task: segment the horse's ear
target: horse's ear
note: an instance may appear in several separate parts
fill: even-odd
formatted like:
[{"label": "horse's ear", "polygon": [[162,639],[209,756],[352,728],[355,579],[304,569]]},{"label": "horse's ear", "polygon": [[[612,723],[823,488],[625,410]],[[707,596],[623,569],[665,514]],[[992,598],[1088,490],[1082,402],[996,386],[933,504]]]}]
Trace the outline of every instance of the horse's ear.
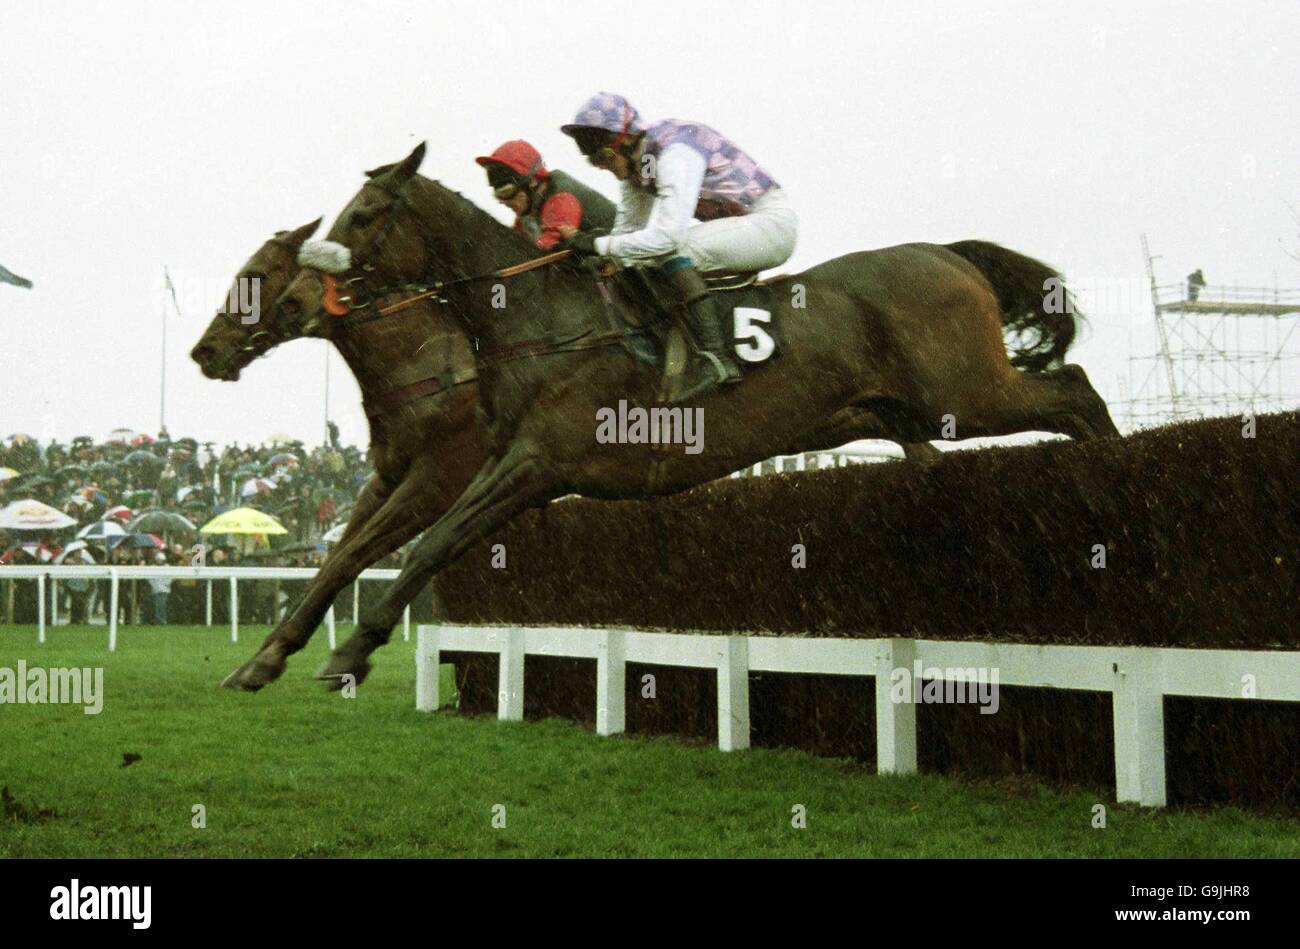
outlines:
[{"label": "horse's ear", "polygon": [[302,244],[313,235],[320,225],[323,219],[318,217],[317,219],[292,231],[279,235],[284,242],[295,247],[301,247]]},{"label": "horse's ear", "polygon": [[369,170],[365,171],[365,176],[369,179],[373,179],[391,170],[396,167],[396,163],[391,163]]},{"label": "horse's ear", "polygon": [[424,157],[427,145],[422,141],[407,157],[400,162],[394,170],[395,176],[402,181],[409,180],[418,170]]}]

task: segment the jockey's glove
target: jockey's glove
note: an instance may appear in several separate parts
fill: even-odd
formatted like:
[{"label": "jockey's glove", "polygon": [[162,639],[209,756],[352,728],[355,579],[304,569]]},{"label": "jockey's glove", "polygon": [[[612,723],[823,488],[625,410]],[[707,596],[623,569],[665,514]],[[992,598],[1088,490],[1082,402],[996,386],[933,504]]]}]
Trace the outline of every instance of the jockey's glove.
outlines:
[{"label": "jockey's glove", "polygon": [[581,231],[576,233],[565,242],[564,246],[576,256],[581,257],[596,256],[595,239],[596,235]]}]

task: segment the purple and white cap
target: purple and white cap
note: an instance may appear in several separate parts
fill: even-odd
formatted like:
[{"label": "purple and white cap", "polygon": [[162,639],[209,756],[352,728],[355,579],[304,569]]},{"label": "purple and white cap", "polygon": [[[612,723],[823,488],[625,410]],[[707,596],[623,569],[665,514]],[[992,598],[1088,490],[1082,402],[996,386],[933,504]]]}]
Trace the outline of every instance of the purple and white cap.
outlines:
[{"label": "purple and white cap", "polygon": [[596,128],[615,133],[621,137],[640,133],[645,130],[639,114],[623,95],[601,92],[588,99],[578,110],[573,121],[561,127],[561,131],[571,136],[575,130],[583,128]]}]

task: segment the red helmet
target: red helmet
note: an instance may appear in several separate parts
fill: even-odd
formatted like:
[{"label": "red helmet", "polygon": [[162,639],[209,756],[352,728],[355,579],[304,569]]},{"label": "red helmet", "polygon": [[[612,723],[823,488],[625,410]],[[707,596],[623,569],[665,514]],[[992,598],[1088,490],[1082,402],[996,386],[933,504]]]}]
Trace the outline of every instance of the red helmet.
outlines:
[{"label": "red helmet", "polygon": [[474,160],[485,168],[493,164],[502,165],[526,179],[549,177],[549,172],[543,162],[539,152],[529,143],[522,140],[512,140],[501,145],[489,156],[480,156]]}]

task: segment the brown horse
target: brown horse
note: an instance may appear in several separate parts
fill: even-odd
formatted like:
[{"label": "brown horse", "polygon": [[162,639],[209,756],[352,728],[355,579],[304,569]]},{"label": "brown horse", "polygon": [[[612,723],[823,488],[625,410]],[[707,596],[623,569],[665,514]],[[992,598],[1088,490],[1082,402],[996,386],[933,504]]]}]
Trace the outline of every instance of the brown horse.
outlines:
[{"label": "brown horse", "polygon": [[[710,393],[692,410],[708,420],[707,448],[694,454],[643,441],[610,444],[599,437],[600,419],[618,405],[652,406],[661,387],[660,373],[633,360],[605,326],[604,306],[587,271],[562,265],[533,270],[513,279],[504,308],[499,268],[537,255],[528,243],[455,193],[415,174],[424,153],[421,145],[407,159],[376,176],[340,217],[329,235],[351,251],[344,279],[376,298],[399,288],[435,284],[437,297],[474,337],[487,458],[464,493],[414,548],[401,574],[319,675],[336,687],[366,677],[370,653],[385,643],[404,608],[437,571],[523,510],[569,493],[619,500],[678,492],[794,447],[815,449],[827,431],[849,424],[862,436],[914,442],[939,438],[955,423],[962,438],[1037,430],[1084,438],[1118,434],[1104,404],[1078,366],[1036,371],[1061,359],[1075,332],[1074,312],[1050,313],[1043,295],[1060,275],[1040,262],[989,243],[911,244],[843,256],[784,280],[779,290],[803,289],[799,310],[778,293],[774,316],[784,335],[784,355],[752,371],[743,384]],[[328,324],[327,294],[335,278],[304,268],[276,304],[315,333]],[[1013,366],[1003,343],[1004,325],[1036,335]],[[245,688],[258,686],[257,658],[234,675]]]},{"label": "brown horse", "polygon": [[[371,428],[370,453],[377,472],[361,492],[344,533],[298,603],[265,640],[254,661],[226,682],[231,687],[256,689],[280,675],[288,656],[305,646],[341,590],[354,581],[360,573],[435,523],[470,481],[484,458],[473,419],[478,397],[473,357],[463,328],[432,300],[420,300],[389,318],[375,317],[376,310],[358,309],[344,319],[331,319],[317,329],[338,348],[360,385]],[[283,342],[302,337],[301,326],[270,306],[248,323],[237,314],[219,310],[190,354],[208,378],[236,382],[245,367]],[[319,225],[319,220],[294,231],[279,232],[247,261],[234,280],[257,280],[259,299],[274,301],[298,273],[297,253]],[[854,419],[845,418],[818,442],[830,448],[861,436]],[[904,445],[910,459],[924,459],[928,445]]]},{"label": "brown horse", "polygon": [[[376,472],[360,494],[343,535],[294,609],[264,642],[262,674],[277,675],[287,655],[304,645],[323,619],[335,597],[364,570],[436,522],[466,486],[484,458],[473,419],[478,397],[473,358],[463,329],[432,301],[418,301],[393,318],[374,318],[360,309],[346,319],[332,320],[324,329],[359,382],[370,425],[370,455]],[[208,378],[234,381],[251,361],[283,342],[302,336],[295,325],[267,306],[255,322],[244,323],[237,313],[218,312],[190,354]],[[257,280],[260,299],[274,301],[298,272],[297,253],[320,221],[291,232],[280,232],[246,262],[235,280]]]}]

